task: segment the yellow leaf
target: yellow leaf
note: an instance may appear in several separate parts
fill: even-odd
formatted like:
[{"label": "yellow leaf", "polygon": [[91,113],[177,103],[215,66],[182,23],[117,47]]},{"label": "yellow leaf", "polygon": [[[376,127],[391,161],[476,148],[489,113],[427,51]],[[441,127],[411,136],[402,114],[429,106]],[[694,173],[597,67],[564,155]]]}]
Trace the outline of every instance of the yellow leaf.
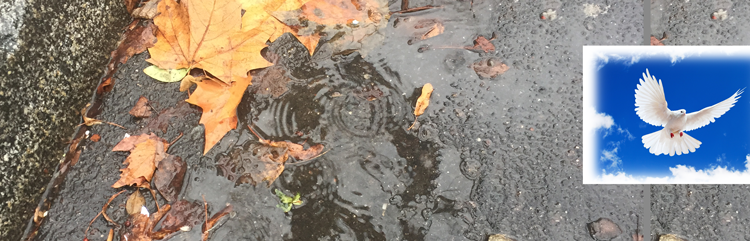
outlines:
[{"label": "yellow leaf", "polygon": [[423,114],[429,104],[429,100],[432,92],[433,92],[433,88],[431,84],[429,83],[428,83],[423,86],[421,95],[420,96],[417,101],[414,112],[415,116],[415,118],[414,123],[407,129],[410,130],[417,122],[417,117]]},{"label": "yellow leaf", "polygon": [[154,65],[144,68],[144,73],[149,76],[153,78],[162,82],[176,82],[181,80],[187,75],[188,69],[185,68],[181,69],[162,69]]}]

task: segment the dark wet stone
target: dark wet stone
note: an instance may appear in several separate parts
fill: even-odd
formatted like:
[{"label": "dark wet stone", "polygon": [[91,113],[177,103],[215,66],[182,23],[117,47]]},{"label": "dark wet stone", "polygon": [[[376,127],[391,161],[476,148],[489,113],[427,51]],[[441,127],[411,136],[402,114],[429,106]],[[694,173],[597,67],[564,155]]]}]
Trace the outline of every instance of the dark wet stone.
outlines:
[{"label": "dark wet stone", "polygon": [[618,225],[611,220],[606,218],[601,218],[597,220],[588,224],[587,225],[591,237],[597,240],[610,240],[622,234],[622,231]]}]

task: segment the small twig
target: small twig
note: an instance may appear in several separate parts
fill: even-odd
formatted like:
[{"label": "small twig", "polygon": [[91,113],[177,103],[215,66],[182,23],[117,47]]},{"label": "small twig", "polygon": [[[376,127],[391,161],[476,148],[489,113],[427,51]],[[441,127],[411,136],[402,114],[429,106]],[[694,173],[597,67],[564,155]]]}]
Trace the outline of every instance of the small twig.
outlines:
[{"label": "small twig", "polygon": [[85,237],[86,238],[89,230],[94,221],[100,216],[98,215],[103,215],[107,221],[112,222],[115,226],[119,227],[119,225],[110,219],[106,214],[106,210],[108,205],[110,204],[113,199],[122,193],[127,190],[124,189],[110,197],[106,204],[104,205],[102,209],[90,222],[85,232],[84,238]]},{"label": "small twig", "polygon": [[181,137],[182,139],[182,132],[180,132],[180,135],[179,135],[172,140],[173,141],[169,143],[169,147],[167,147],[167,151],[168,153],[170,148],[171,149],[175,142],[176,144],[180,139]]},{"label": "small twig", "polygon": [[441,6],[435,6],[427,5],[429,6],[417,7],[408,9],[397,11],[390,12],[391,15],[396,14],[403,14],[416,12],[426,10],[437,8],[444,8]]},{"label": "small twig", "polygon": [[418,116],[416,116],[414,121],[413,124],[406,130],[411,130],[418,121]]},{"label": "small twig", "polygon": [[263,139],[250,125],[246,126],[249,128],[254,135],[258,138],[260,142],[267,144],[270,144],[270,141]]},{"label": "small twig", "polygon": [[157,208],[157,213],[160,209],[160,208],[157,198],[156,194],[154,190],[150,188],[148,188],[148,189],[152,195],[153,198]]},{"label": "small twig", "polygon": [[202,194],[202,197],[204,205],[204,223],[207,223],[208,222],[207,209],[207,203],[205,199],[205,195]]},{"label": "small twig", "polygon": [[307,160],[297,162],[286,164],[284,165],[286,166],[296,166],[306,164],[312,161],[325,154],[329,151],[333,149],[332,148],[330,149],[325,151]]}]

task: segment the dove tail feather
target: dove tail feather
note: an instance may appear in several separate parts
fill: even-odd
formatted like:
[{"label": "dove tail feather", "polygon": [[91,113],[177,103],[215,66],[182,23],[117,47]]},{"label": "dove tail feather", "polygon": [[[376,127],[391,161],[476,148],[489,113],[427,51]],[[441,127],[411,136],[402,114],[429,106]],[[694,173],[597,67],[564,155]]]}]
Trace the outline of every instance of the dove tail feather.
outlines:
[{"label": "dove tail feather", "polygon": [[657,155],[663,154],[672,156],[677,155],[688,154],[695,151],[703,143],[683,132],[682,137],[678,134],[674,135],[674,137],[670,137],[670,133],[666,128],[643,136],[642,139],[645,148],[649,149],[650,153]]}]

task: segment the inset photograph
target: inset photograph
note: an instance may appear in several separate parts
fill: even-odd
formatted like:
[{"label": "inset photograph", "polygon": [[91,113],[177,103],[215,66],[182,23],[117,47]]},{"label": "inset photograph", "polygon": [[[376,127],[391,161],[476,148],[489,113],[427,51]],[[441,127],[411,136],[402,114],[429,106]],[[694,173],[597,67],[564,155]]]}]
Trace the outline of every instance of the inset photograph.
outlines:
[{"label": "inset photograph", "polygon": [[712,46],[584,46],[583,147],[584,184],[750,184],[750,99],[744,92],[746,87],[750,86],[750,47],[740,46],[717,47]]}]

